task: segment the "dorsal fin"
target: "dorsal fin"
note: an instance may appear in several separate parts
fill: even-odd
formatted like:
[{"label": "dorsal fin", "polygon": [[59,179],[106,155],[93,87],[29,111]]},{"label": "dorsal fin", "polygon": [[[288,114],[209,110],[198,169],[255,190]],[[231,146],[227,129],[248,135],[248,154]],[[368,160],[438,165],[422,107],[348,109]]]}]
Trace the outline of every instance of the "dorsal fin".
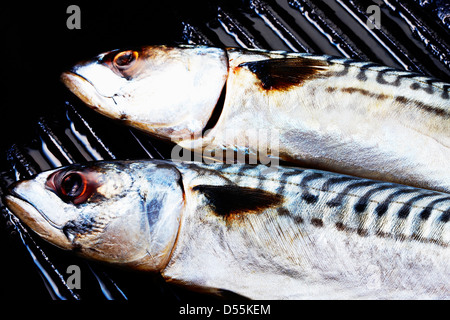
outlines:
[{"label": "dorsal fin", "polygon": [[213,210],[218,215],[228,217],[234,215],[238,215],[252,213],[257,213],[271,207],[279,206],[284,200],[281,195],[259,189],[247,187],[242,187],[234,185],[215,186],[213,185],[198,185],[193,188],[193,190],[204,194]]},{"label": "dorsal fin", "polygon": [[266,90],[287,90],[293,86],[298,86],[307,81],[318,77],[322,71],[326,71],[328,64],[326,61],[298,57],[294,58],[273,59],[242,63],[238,67],[243,67],[249,70],[255,74],[261,82],[262,88]]}]

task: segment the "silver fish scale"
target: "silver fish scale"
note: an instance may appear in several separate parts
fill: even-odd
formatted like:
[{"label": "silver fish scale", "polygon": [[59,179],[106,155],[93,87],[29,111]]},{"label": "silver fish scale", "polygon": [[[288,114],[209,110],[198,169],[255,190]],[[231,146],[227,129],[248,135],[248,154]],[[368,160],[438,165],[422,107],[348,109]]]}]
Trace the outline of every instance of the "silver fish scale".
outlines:
[{"label": "silver fish scale", "polygon": [[450,196],[443,193],[390,183],[339,175],[327,172],[307,169],[287,168],[272,168],[260,165],[255,167],[244,165],[231,165],[215,164],[214,169],[231,182],[242,187],[256,188],[282,195],[286,199],[284,205],[278,209],[279,215],[289,215],[294,219],[302,223],[309,223],[316,227],[333,227],[345,232],[355,232],[362,236],[374,235],[402,240],[411,240],[425,242],[431,242],[447,247],[450,239],[449,234]]}]

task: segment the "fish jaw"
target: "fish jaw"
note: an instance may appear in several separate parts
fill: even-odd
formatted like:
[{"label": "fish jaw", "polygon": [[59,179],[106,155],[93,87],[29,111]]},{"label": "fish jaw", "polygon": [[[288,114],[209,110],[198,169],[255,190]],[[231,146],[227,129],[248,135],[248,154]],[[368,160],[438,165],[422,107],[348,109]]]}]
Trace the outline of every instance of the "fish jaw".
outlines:
[{"label": "fish jaw", "polygon": [[94,86],[90,82],[80,75],[76,73],[68,71],[69,72],[64,72],[61,76],[61,80],[69,89],[72,92],[84,102],[87,106],[96,111],[110,118],[120,118],[120,113],[115,106],[114,101],[112,97],[107,97],[99,93]]},{"label": "fish jaw", "polygon": [[[35,186],[32,180],[26,180],[14,184],[10,189],[9,193],[5,197],[5,201],[7,206],[17,217],[42,238],[60,248],[66,250],[70,250],[74,249],[73,243],[66,236],[63,231],[63,225],[59,225],[46,216],[32,204],[35,198],[27,196]],[[33,195],[38,196],[35,192],[30,194]]]},{"label": "fish jaw", "polygon": [[22,221],[30,228],[42,238],[47,241],[54,244],[60,248],[66,250],[73,250],[73,245],[64,234],[61,229],[56,227],[43,217],[38,210],[29,203],[17,197],[8,194],[5,198],[8,208]]}]

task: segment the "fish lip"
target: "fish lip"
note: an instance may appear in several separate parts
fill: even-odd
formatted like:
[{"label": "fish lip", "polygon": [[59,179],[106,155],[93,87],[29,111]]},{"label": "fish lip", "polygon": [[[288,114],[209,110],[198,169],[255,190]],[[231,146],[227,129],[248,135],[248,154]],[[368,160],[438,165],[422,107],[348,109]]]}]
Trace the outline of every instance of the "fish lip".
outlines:
[{"label": "fish lip", "polygon": [[14,183],[13,185],[8,188],[8,194],[4,198],[8,201],[7,202],[12,200],[9,199],[13,198],[30,206],[48,222],[54,228],[62,231],[63,227],[64,226],[60,226],[55,223],[49,218],[43,212],[37,208],[30,202],[15,191],[13,187],[17,185],[17,183]]},{"label": "fish lip", "polygon": [[65,85],[69,87],[70,85],[70,77],[75,77],[74,79],[78,78],[78,80],[80,80],[84,82],[86,82],[94,89],[95,89],[98,94],[103,97],[108,98],[112,98],[112,96],[106,96],[102,94],[97,90],[92,82],[86,78],[79,74],[74,70],[70,70],[62,73],[61,78],[61,79]]},{"label": "fish lip", "polygon": [[[94,99],[88,95],[95,95],[95,99],[98,100],[107,99],[111,99],[114,103],[114,96],[106,96],[100,93],[94,85],[87,79],[73,70],[69,70],[71,71],[66,71],[62,73],[60,77],[61,81],[65,84],[67,88],[71,91],[88,105],[93,108],[99,108],[101,103],[95,103]],[[91,89],[88,94],[84,91],[78,87],[88,84]]]},{"label": "fish lip", "polygon": [[[87,105],[99,113],[104,115],[113,119],[124,120],[120,117],[124,114],[119,111],[114,111],[105,109],[101,107],[101,103],[94,103],[92,99],[88,97],[84,91],[77,88],[83,84],[89,84],[92,89],[91,92],[96,92],[96,98],[105,99],[110,99],[113,105],[118,106],[114,98],[117,95],[110,96],[106,96],[100,93],[90,81],[74,71],[75,70],[69,70],[71,71],[66,71],[61,74],[61,80],[66,86],[72,92],[78,97]],[[144,131],[148,130],[148,128],[145,124],[140,126],[139,122],[135,122],[131,119],[126,119],[129,123],[138,128]],[[168,138],[161,134],[153,133],[161,139],[169,141],[172,141],[172,138]],[[152,127],[155,128],[165,128],[167,125],[163,123],[159,124],[153,124]]]},{"label": "fish lip", "polygon": [[[34,206],[29,202],[21,197],[12,193],[3,196],[8,209],[24,223],[43,239],[64,250],[70,250],[74,248],[73,243],[67,238],[62,230],[62,227],[58,227],[53,223],[52,223]],[[46,227],[47,224],[50,228]]]}]

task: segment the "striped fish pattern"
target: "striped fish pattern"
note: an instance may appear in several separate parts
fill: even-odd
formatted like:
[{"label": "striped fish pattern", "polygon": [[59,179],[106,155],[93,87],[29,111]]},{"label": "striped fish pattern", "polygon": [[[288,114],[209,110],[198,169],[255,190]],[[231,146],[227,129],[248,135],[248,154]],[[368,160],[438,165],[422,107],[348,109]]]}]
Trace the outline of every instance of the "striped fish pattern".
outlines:
[{"label": "striped fish pattern", "polygon": [[[408,71],[403,71],[371,62],[367,62],[346,58],[323,55],[317,55],[309,53],[291,53],[283,51],[267,51],[259,50],[245,50],[249,52],[264,53],[267,55],[267,59],[284,59],[307,58],[317,61],[322,61],[324,66],[340,66],[340,70],[334,70],[325,74],[326,77],[345,77],[349,75],[362,82],[368,82],[373,81],[383,86],[388,86],[397,87],[403,91],[409,88],[412,92],[426,93],[430,95],[435,95],[434,99],[439,98],[443,100],[450,100],[449,94],[450,84],[435,78],[425,76],[421,74]],[[441,108],[436,108],[435,113],[449,116],[449,108],[443,107]],[[387,96],[371,94],[368,90],[359,92],[376,98],[387,98]],[[257,70],[258,63],[243,63],[238,66],[243,67],[247,67],[251,65],[255,67],[253,70]],[[243,54],[245,51],[241,49],[229,49],[229,55],[234,53]],[[395,98],[400,102],[404,99],[410,99],[400,95]],[[328,90],[332,92],[334,88],[330,87]],[[423,104],[422,102],[418,102],[420,108]],[[445,101],[441,101],[440,104],[445,103]],[[295,81],[291,84],[297,84]]]},{"label": "striped fish pattern", "polygon": [[250,298],[263,299],[284,299],[411,298],[444,298],[449,296],[450,289],[449,250],[450,232],[449,228],[450,198],[448,194],[380,181],[375,181],[310,169],[288,168],[272,169],[262,166],[216,164],[208,165],[190,164],[188,168],[178,167],[183,174],[186,196],[190,209],[184,216],[171,260],[162,273],[168,281],[195,287],[218,288],[229,290]]},{"label": "striped fish pattern", "polygon": [[316,227],[331,226],[341,231],[356,233],[361,236],[374,235],[380,237],[388,237],[401,241],[417,241],[434,243],[445,247],[449,245],[450,238],[448,221],[450,217],[450,195],[436,191],[420,189],[404,185],[335,174],[323,171],[294,168],[272,169],[262,166],[214,164],[214,168],[233,185],[272,192],[282,196],[286,199],[294,198],[294,201],[288,201],[289,205],[282,206],[277,209],[279,215],[289,217],[298,224],[306,223]]}]

